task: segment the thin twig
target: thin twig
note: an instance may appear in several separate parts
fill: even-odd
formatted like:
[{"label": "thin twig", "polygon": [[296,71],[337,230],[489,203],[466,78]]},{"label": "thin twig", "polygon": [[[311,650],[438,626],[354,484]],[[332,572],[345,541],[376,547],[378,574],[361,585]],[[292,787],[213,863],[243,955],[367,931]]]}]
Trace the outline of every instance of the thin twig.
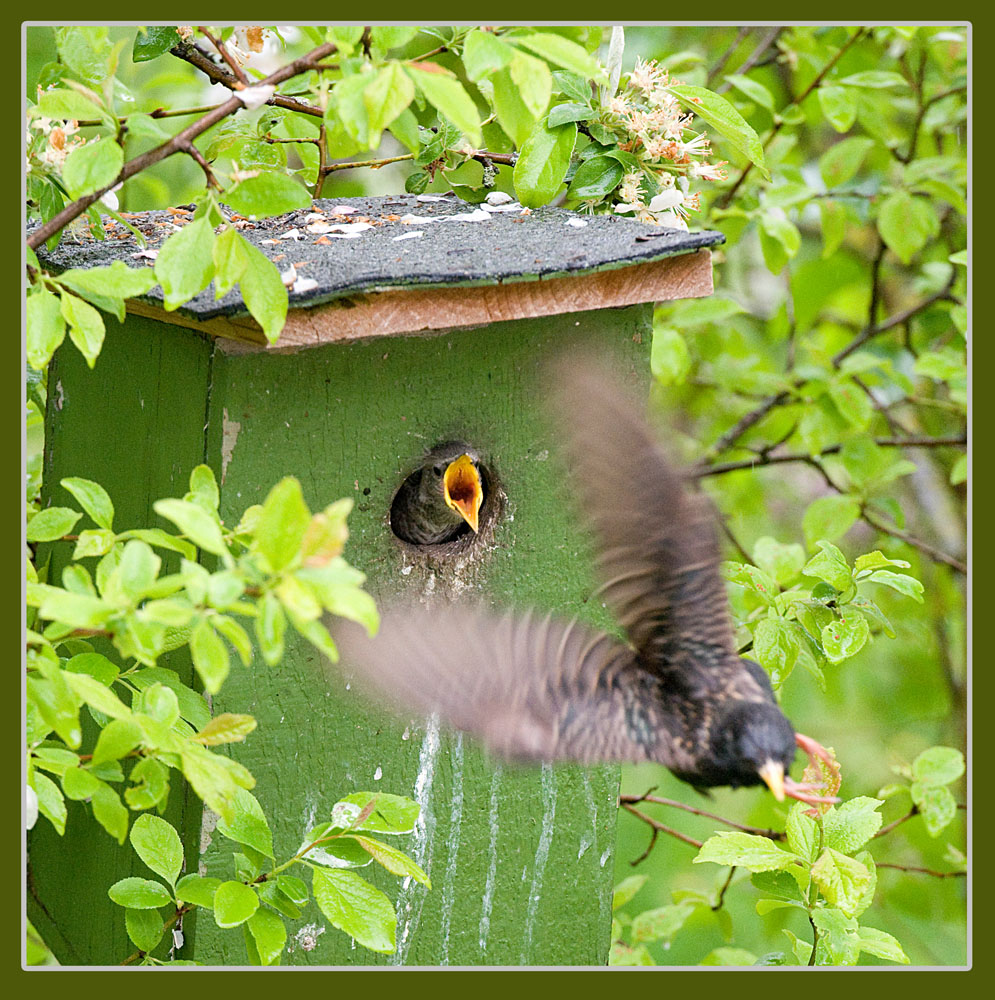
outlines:
[{"label": "thin twig", "polygon": [[223,41],[219,38],[215,38],[208,30],[206,26],[198,26],[198,30],[209,40],[230,68],[240,84],[244,87],[249,85],[249,81],[241,67],[228,50]]},{"label": "thin twig", "polygon": [[630,864],[634,865],[638,864],[648,856],[655,842],[657,833],[663,832],[699,849],[701,848],[703,843],[673,828],[661,823],[627,803],[621,802],[622,807],[635,816],[648,824],[654,832],[650,844],[644,854]]},{"label": "thin twig", "polygon": [[[731,461],[698,468],[693,473],[698,479],[744,469],[751,469],[769,465],[800,462],[809,462],[814,457],[808,453],[794,453],[772,454],[762,448],[752,458],[736,461]],[[939,437],[903,437],[899,436],[874,438],[874,443],[882,447],[896,447],[923,448],[964,446],[967,442],[966,433]],[[839,453],[843,449],[840,443],[823,448],[815,457]]]},{"label": "thin twig", "polygon": [[943,872],[922,867],[901,865],[896,863],[876,862],[876,869],[886,868],[911,873],[918,873],[940,878],[966,877],[967,871],[955,871]]},{"label": "thin twig", "polygon": [[777,831],[744,825],[708,811],[703,810],[679,801],[647,794],[641,796],[629,795],[622,795],[619,800],[620,804],[624,806],[641,802],[648,802],[677,808],[692,814],[713,820],[740,831],[778,841],[785,839],[785,833]]},{"label": "thin twig", "polygon": [[[737,68],[736,75],[744,75],[757,65],[763,56],[770,48],[783,30],[783,26],[776,26],[770,29],[743,64]],[[718,88],[717,92],[722,93],[730,88],[731,84],[725,82]]]},{"label": "thin twig", "polygon": [[731,866],[726,879],[720,890],[715,903],[711,908],[713,912],[721,909],[724,902],[724,897],[732,881],[737,866]]},{"label": "thin twig", "polygon": [[[129,160],[114,179],[106,185],[68,205],[51,219],[33,232],[26,242],[29,247],[36,249],[70,222],[81,215],[104,194],[112,188],[152,165],[180,152],[186,152],[185,146],[216,124],[243,107],[239,96],[232,97],[161,145]],[[285,65],[261,81],[261,85],[276,85],[305,71],[316,61],[337,50],[333,43],[325,43],[303,56]]]},{"label": "thin twig", "polygon": [[[754,30],[752,26],[739,27],[735,40],[731,43],[708,73],[705,86],[710,89],[714,80],[721,73],[728,61],[746,37]],[[723,88],[728,89],[729,84],[723,84]]]},{"label": "thin twig", "polygon": [[[785,124],[784,112],[793,106],[800,106],[814,90],[818,88],[828,74],[852,45],[856,43],[863,35],[866,29],[861,26],[834,55],[800,95],[792,99],[775,118],[774,124],[763,141],[765,148]],[[723,208],[729,205],[741,185],[752,170],[752,161],[745,166],[732,186],[723,195],[718,204]]]}]

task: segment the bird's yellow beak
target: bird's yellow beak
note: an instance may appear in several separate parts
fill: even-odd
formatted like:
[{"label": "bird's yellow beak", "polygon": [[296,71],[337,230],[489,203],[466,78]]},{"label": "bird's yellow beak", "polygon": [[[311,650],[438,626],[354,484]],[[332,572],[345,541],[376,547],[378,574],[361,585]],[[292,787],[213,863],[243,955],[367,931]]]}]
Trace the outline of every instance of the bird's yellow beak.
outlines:
[{"label": "bird's yellow beak", "polygon": [[483,489],[479,474],[469,454],[463,454],[449,465],[444,475],[444,495],[447,505],[461,515],[476,534],[478,530],[478,515],[483,499]]},{"label": "bird's yellow beak", "polygon": [[759,770],[759,774],[771,791],[777,801],[783,801],[785,797],[784,782],[784,766],[779,762],[768,760]]}]

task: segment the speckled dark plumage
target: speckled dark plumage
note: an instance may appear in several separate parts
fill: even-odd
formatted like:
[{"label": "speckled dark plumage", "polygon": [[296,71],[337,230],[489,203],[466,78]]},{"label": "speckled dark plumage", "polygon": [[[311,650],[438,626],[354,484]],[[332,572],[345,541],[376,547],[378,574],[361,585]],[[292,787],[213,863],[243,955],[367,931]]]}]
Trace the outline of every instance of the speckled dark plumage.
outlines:
[{"label": "speckled dark plumage", "polygon": [[464,454],[469,455],[479,473],[479,454],[464,441],[450,441],[437,446],[428,453],[420,467],[405,479],[393,501],[390,514],[392,531],[404,540],[417,545],[441,544],[451,541],[470,529],[463,517],[446,503],[444,492],[444,474],[449,464]]},{"label": "speckled dark plumage", "polygon": [[771,761],[787,770],[796,752],[794,729],[777,706],[766,673],[735,650],[724,585],[719,573],[714,511],[704,495],[689,493],[633,404],[594,369],[557,368],[554,398],[570,460],[573,484],[597,538],[603,586],[599,593],[627,633],[629,644],[583,625],[527,615],[498,615],[477,606],[401,607],[386,611],[379,635],[371,642],[350,631],[342,636],[343,665],[393,700],[402,711],[439,712],[451,725],[475,734],[496,754],[517,760],[658,761],[695,786],[760,784],[759,770]]}]

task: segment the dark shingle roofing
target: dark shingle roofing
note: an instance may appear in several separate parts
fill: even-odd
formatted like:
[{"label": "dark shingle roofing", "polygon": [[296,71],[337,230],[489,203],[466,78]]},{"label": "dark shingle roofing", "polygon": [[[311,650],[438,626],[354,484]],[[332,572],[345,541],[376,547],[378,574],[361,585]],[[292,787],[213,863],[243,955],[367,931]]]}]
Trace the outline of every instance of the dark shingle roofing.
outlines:
[{"label": "dark shingle roofing", "polygon": [[[361,292],[404,286],[480,285],[596,271],[656,260],[724,242],[723,234],[713,231],[688,232],[645,224],[620,215],[589,216],[547,206],[523,215],[520,207],[481,215],[485,207],[467,204],[451,196],[432,201],[419,201],[415,195],[315,200],[314,207],[255,222],[234,217],[242,235],[258,246],[285,272],[294,264],[299,282],[290,293],[290,307],[306,307]],[[153,266],[133,236],[118,223],[109,223],[106,240],[78,242],[66,233],[55,253],[39,252],[43,264],[56,270],[103,265],[121,259],[131,267]],[[201,320],[247,312],[238,287],[216,302],[211,286],[181,307],[180,312]],[[177,224],[192,219],[192,212],[150,211],[126,217],[146,237],[149,251],[159,248]],[[339,232],[320,232],[324,225],[353,225],[359,221],[371,224],[350,238]],[[144,299],[158,306],[163,300],[158,285]],[[474,213],[475,219],[453,219]],[[334,213],[343,206],[353,211]],[[411,214],[418,219],[400,221]]]}]

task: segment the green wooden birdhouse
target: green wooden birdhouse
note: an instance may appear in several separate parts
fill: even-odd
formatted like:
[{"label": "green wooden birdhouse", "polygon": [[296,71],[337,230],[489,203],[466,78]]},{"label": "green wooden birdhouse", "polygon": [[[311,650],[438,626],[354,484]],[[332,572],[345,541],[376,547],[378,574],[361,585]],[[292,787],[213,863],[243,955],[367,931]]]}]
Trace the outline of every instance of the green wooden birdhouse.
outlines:
[{"label": "green wooden birdhouse", "polygon": [[[268,346],[236,290],[216,302],[210,288],[176,311],[164,311],[160,289],[131,303],[124,324],[111,323],[94,371],[70,345],[58,349],[49,374],[45,478],[49,503],[67,503],[58,482],[69,475],[94,479],[108,488],[121,524],[171,528],[151,510],[154,499],[184,494],[191,469],[204,461],[215,471],[227,524],[285,476],[297,477],[312,511],[344,496],[354,499],[346,556],[378,600],[403,597],[427,603],[473,598],[606,621],[595,600],[589,548],[570,497],[542,393],[548,360],[572,349],[595,349],[618,374],[646,388],[654,301],[710,294],[710,246],[722,241],[719,233],[664,230],[619,217],[583,217],[551,207],[530,212],[512,204],[480,206],[408,196],[318,201],[311,210],[243,226],[242,233],[275,261],[291,285],[289,318],[277,343]],[[254,792],[271,823],[278,856],[288,856],[340,798],[359,789],[409,796],[422,807],[414,832],[395,841],[430,874],[432,887],[363,869],[397,904],[397,948],[391,955],[368,951],[328,924],[313,904],[289,928],[285,965],[605,965],[610,943],[618,767],[517,767],[495,763],[472,743],[428,719],[391,715],[352,690],[347,663],[332,671],[309,644],[289,640],[282,663],[233,667],[211,710],[252,714],[259,727],[229,752],[257,778]],[[29,915],[64,964],[112,964],[129,950],[122,909],[109,901],[105,888],[126,875],[149,876],[127,841],[120,847],[73,801],[63,839],[42,822],[29,835]],[[479,457],[486,492],[477,528],[443,545],[418,545],[399,537],[391,510],[406,477],[435,445],[466,441]],[[187,870],[233,880],[231,843],[224,846],[214,818],[183,782],[177,782],[166,814],[183,836]],[[186,917],[177,956],[211,965],[248,963],[241,934],[219,928],[207,910]],[[103,242],[64,245],[44,263],[54,268],[148,262],[129,233]],[[133,221],[147,234],[152,251],[186,216],[153,212]],[[162,661],[194,683],[190,665],[172,653]]]}]

